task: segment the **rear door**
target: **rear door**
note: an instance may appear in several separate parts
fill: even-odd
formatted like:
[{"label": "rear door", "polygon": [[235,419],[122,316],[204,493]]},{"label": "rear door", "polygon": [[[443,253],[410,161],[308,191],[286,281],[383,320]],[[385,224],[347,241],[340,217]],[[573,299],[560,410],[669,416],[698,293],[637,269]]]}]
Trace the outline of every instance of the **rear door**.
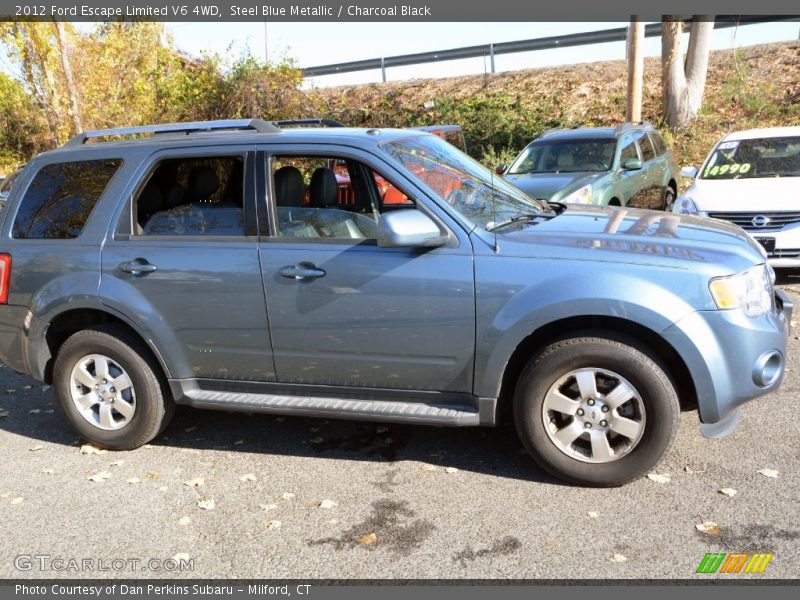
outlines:
[{"label": "rear door", "polygon": [[[439,209],[429,204],[401,175],[365,151],[320,145],[286,145],[265,147],[259,166],[264,172],[268,193],[259,200],[272,218],[260,241],[260,255],[278,380],[283,383],[432,391],[472,392],[475,325],[472,247],[467,235]],[[377,220],[382,211],[415,209],[426,209],[452,237],[446,246],[437,248],[381,248],[376,243]],[[347,164],[348,196],[333,190],[333,168]]]},{"label": "rear door", "polygon": [[273,381],[275,376],[259,261],[255,201],[254,148],[241,146],[197,148],[159,151],[146,162],[109,235],[102,252],[101,298],[111,307],[133,319],[157,341],[173,377],[261,381]]}]

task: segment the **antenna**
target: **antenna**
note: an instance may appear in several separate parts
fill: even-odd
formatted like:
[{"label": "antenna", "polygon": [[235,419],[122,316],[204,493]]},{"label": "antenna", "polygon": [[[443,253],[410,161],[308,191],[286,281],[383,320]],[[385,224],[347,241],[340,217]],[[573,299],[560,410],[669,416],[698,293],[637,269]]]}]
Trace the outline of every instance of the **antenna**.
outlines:
[{"label": "antenna", "polygon": [[[494,181],[495,175],[494,169],[490,169],[491,183],[491,189],[492,217],[493,224],[497,222],[497,218],[495,198],[495,185]],[[485,54],[483,58],[484,74],[484,88],[488,88],[488,74],[486,62],[486,58]],[[490,146],[494,150],[494,128],[493,126],[489,133],[489,140]],[[494,234],[494,245],[493,249],[495,253],[499,253],[499,244],[496,231]]]}]

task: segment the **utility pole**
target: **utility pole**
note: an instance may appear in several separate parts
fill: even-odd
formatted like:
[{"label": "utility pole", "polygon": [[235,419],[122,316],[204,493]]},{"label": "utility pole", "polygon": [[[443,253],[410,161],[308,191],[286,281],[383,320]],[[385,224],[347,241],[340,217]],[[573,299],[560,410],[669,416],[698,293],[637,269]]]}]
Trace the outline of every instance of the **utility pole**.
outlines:
[{"label": "utility pole", "polygon": [[627,47],[627,57],[628,73],[627,88],[626,121],[631,122],[638,122],[642,120],[642,102],[643,72],[644,66],[643,53],[645,26],[638,16],[632,16],[628,30]]}]

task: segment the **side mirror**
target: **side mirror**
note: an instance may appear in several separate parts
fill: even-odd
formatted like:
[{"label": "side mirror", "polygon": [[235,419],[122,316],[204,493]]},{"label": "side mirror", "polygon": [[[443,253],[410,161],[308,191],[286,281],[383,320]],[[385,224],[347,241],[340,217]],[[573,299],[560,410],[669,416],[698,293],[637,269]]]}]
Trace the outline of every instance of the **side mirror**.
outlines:
[{"label": "side mirror", "polygon": [[698,168],[691,166],[681,167],[680,173],[681,177],[692,179],[696,177],[698,173]]},{"label": "side mirror", "polygon": [[508,165],[504,163],[499,163],[495,168],[495,173],[498,175],[503,175],[507,169]]},{"label": "side mirror", "polygon": [[416,209],[401,209],[381,214],[378,223],[378,247],[435,247],[443,245],[447,241],[447,236],[443,235],[437,224],[428,216]]},{"label": "side mirror", "polygon": [[623,170],[638,170],[642,168],[642,161],[639,159],[627,159],[622,166]]}]

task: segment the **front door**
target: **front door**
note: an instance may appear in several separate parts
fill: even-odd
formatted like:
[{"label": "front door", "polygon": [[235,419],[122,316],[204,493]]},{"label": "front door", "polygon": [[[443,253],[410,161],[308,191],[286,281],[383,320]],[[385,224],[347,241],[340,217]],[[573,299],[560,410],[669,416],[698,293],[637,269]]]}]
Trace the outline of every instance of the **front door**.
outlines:
[{"label": "front door", "polygon": [[172,377],[262,381],[275,381],[275,376],[258,254],[258,241],[255,208],[255,152],[250,148],[227,147],[163,152],[153,158],[124,209],[117,226],[103,248],[101,295],[110,306],[127,315],[134,315],[140,327],[157,341],[156,346],[163,349]]},{"label": "front door", "polygon": [[[395,186],[391,171],[370,155],[356,150],[346,155],[307,145],[267,150],[262,157],[268,192],[263,199],[271,216],[269,231],[260,238],[260,254],[278,381],[286,383],[455,392],[470,392],[472,387],[475,319],[472,252],[468,236],[435,207],[422,205],[422,198]],[[450,243],[440,248],[383,248],[376,245],[377,222],[383,210],[411,210],[424,207],[450,234]]]}]

